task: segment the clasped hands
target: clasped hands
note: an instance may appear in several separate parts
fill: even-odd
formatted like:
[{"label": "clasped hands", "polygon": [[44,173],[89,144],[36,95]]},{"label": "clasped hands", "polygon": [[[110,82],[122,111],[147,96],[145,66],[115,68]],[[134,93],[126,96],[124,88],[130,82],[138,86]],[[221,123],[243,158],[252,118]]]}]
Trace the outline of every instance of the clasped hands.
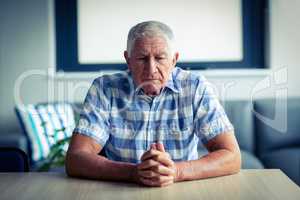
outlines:
[{"label": "clasped hands", "polygon": [[141,158],[141,162],[136,167],[136,171],[135,178],[137,182],[147,186],[152,186],[161,187],[166,186],[172,184],[176,181],[177,175],[177,171],[175,163],[172,160],[169,154],[166,152],[162,143],[153,143],[148,151],[143,154]]}]

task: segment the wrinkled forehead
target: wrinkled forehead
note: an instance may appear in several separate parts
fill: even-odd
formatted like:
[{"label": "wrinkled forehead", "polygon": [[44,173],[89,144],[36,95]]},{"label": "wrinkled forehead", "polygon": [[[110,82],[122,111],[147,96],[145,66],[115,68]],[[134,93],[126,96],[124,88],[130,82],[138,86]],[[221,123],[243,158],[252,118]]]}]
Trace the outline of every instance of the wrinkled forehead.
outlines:
[{"label": "wrinkled forehead", "polygon": [[143,37],[137,38],[134,42],[133,48],[133,52],[137,53],[146,54],[150,51],[154,53],[163,54],[170,54],[171,49],[170,44],[170,43],[167,38],[166,38],[162,36],[157,36],[153,37]]}]

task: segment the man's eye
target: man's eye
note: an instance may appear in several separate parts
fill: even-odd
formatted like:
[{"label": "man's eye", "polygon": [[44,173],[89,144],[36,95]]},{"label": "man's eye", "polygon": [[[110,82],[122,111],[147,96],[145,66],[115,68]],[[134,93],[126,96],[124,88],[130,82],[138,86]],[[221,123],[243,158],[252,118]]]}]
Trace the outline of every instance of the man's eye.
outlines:
[{"label": "man's eye", "polygon": [[158,57],[155,59],[160,60],[162,60],[166,58],[164,57]]}]

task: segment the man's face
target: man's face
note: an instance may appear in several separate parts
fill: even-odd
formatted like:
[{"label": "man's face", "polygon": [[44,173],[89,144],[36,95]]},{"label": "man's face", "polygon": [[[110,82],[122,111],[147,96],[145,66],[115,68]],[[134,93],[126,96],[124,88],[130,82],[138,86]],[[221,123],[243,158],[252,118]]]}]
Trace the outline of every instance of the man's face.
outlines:
[{"label": "man's face", "polygon": [[175,65],[178,58],[178,52],[171,56],[170,50],[166,41],[163,37],[145,37],[136,40],[130,55],[130,58],[127,51],[124,52],[124,54],[128,67],[132,74],[134,82],[137,86],[142,88],[145,94],[150,95],[158,95],[167,82],[172,71]]}]

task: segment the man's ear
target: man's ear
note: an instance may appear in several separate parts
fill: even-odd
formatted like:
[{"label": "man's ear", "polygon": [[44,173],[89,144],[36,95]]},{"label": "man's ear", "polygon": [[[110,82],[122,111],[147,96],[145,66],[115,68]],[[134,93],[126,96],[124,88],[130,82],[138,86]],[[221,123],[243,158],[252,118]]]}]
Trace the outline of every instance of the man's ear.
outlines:
[{"label": "man's ear", "polygon": [[127,51],[124,51],[124,57],[126,61],[129,71],[130,69],[130,61],[129,56]]},{"label": "man's ear", "polygon": [[129,56],[127,51],[124,51],[124,57],[126,61],[127,65],[129,65]]},{"label": "man's ear", "polygon": [[177,52],[175,52],[172,62],[173,66],[175,66],[179,57],[179,53]]}]

